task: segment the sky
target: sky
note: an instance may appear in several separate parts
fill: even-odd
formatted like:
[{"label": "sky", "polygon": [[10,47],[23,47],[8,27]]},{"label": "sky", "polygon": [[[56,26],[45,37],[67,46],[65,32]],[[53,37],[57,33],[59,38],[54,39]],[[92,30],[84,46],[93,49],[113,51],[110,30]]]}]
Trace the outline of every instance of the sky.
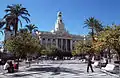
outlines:
[{"label": "sky", "polygon": [[[6,9],[7,5],[16,4],[22,4],[29,12],[31,16],[29,17],[31,21],[32,24],[34,24],[38,27],[40,31],[50,31],[54,28],[57,17],[57,12],[60,11],[62,12],[63,16],[63,21],[65,25],[65,28],[72,34],[85,35],[89,32],[88,28],[83,28],[84,25],[85,27],[84,22],[85,20],[90,17],[94,17],[99,20],[104,24],[102,25],[110,25],[114,22],[116,24],[120,24],[120,0],[0,0],[0,18],[2,18],[6,13],[3,11]],[[0,41],[4,40],[4,35],[1,35],[0,33]],[[23,28],[27,23],[23,21]]]}]

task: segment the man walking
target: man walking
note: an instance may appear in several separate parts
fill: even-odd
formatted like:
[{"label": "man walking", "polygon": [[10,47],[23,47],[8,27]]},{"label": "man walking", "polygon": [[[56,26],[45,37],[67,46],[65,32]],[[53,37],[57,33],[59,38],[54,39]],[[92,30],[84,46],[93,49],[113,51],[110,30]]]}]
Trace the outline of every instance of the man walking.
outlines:
[{"label": "man walking", "polygon": [[89,55],[88,61],[87,72],[89,72],[89,67],[90,67],[92,72],[94,72],[92,67],[92,63],[91,58]]}]

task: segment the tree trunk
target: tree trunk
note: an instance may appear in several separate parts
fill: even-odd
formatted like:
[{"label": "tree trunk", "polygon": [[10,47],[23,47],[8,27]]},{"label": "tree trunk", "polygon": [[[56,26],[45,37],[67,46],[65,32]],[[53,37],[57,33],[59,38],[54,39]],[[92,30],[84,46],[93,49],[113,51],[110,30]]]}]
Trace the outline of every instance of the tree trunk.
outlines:
[{"label": "tree trunk", "polygon": [[110,48],[108,46],[108,55],[109,61],[111,64],[111,57]]},{"label": "tree trunk", "polygon": [[29,62],[29,68],[31,65],[30,60]]},{"label": "tree trunk", "polygon": [[27,56],[28,67],[32,66],[31,65],[29,57]]},{"label": "tree trunk", "polygon": [[13,28],[13,29],[15,33],[15,37],[16,37],[18,28],[18,18],[16,18],[14,27]]},{"label": "tree trunk", "polygon": [[92,41],[94,41],[94,29],[92,27]]}]

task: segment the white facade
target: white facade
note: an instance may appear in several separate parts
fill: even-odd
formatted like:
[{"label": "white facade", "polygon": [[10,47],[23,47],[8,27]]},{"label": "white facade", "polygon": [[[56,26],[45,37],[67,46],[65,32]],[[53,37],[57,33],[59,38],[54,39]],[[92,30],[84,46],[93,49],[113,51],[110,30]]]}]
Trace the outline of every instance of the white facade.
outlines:
[{"label": "white facade", "polygon": [[57,16],[57,20],[55,24],[55,29],[50,32],[42,31],[37,31],[36,33],[39,37],[41,44],[46,46],[46,47],[54,45],[55,46],[59,49],[61,49],[63,51],[67,52],[71,52],[72,51],[74,47],[74,43],[79,40],[83,40],[85,38],[83,36],[70,34],[68,31],[67,32],[64,26],[64,24],[62,18],[62,13],[60,12],[58,12]]}]

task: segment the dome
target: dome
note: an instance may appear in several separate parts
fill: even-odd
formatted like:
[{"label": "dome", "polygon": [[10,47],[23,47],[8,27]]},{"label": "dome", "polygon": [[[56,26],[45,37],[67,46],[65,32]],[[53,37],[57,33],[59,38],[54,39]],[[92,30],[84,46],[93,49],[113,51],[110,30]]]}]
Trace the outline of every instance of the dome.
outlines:
[{"label": "dome", "polygon": [[52,33],[54,33],[54,30],[51,30]]}]

